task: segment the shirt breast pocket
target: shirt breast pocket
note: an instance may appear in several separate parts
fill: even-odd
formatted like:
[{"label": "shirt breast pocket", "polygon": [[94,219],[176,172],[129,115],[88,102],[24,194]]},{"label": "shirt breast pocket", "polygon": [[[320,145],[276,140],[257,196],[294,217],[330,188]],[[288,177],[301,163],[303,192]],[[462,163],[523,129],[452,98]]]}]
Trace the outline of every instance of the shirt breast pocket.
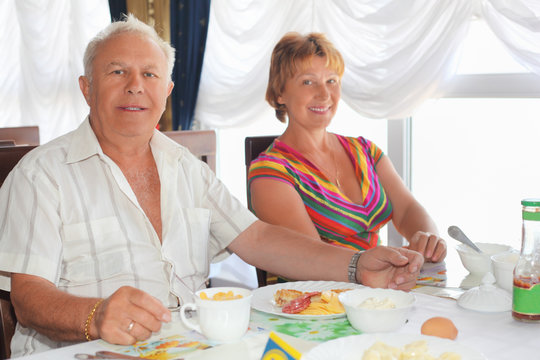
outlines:
[{"label": "shirt breast pocket", "polygon": [[182,276],[187,276],[197,274],[207,274],[209,270],[208,250],[210,233],[211,210],[204,208],[183,208],[180,213],[180,219],[174,235],[168,242],[164,243],[164,255],[173,262],[177,273]]},{"label": "shirt breast pocket", "polygon": [[64,286],[72,286],[88,284],[107,279],[127,271],[128,267],[128,255],[126,250],[127,242],[116,217],[108,217],[88,222],[64,225],[63,254],[62,269],[60,281]]}]

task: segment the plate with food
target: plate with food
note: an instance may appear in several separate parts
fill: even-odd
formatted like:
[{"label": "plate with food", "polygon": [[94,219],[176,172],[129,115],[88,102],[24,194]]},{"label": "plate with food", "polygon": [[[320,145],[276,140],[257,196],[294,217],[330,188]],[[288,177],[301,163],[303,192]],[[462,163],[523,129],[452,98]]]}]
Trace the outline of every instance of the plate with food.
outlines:
[{"label": "plate with food", "polygon": [[431,336],[401,333],[375,333],[349,336],[329,341],[316,346],[302,356],[302,360],[324,360],[328,359],[345,360],[396,359],[424,359],[447,360],[487,360],[485,356],[479,352],[455,341]]},{"label": "plate with food", "polygon": [[321,281],[297,281],[270,285],[253,290],[252,308],[264,312],[284,317],[299,319],[329,319],[342,317],[346,317],[345,310],[339,300],[338,295],[345,291],[363,287],[362,285],[343,282]]}]

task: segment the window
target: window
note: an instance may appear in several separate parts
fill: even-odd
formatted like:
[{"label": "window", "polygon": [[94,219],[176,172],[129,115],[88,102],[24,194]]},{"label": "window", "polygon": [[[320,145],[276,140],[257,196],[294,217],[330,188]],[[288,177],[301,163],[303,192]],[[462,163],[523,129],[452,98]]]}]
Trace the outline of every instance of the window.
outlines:
[{"label": "window", "polygon": [[411,152],[412,191],[433,217],[442,235],[446,237],[448,225],[458,225],[474,242],[492,242],[508,244],[520,250],[521,226],[521,199],[528,197],[540,197],[540,168],[534,159],[540,154],[538,147],[540,130],[538,115],[540,111],[540,78],[530,73],[512,58],[482,20],[474,20],[464,46],[458,76],[443,99],[428,101],[412,116]]}]

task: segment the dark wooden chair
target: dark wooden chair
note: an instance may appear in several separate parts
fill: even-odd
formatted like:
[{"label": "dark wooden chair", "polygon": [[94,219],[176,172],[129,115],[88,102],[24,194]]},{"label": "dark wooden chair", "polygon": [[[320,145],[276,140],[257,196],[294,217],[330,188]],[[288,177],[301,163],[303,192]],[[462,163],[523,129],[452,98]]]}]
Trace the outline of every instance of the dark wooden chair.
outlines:
[{"label": "dark wooden chair", "polygon": [[16,322],[17,322],[14,310],[10,300],[10,291],[0,290],[0,359],[6,359],[10,357],[10,345],[15,329]]},{"label": "dark wooden chair", "polygon": [[31,145],[25,146],[16,146],[0,147],[0,186],[2,185],[5,179],[9,173],[13,168],[25,154],[37,146]]},{"label": "dark wooden chair", "polygon": [[5,147],[16,146],[15,142],[13,141],[15,140],[0,140],[0,147]]},{"label": "dark wooden chair", "polygon": [[0,128],[0,140],[9,140],[13,141],[15,145],[40,145],[39,130],[39,126],[23,126],[21,127],[10,127]]},{"label": "dark wooden chair", "polygon": [[[247,181],[248,177],[247,176],[252,159],[253,160],[262,152],[266,150],[277,136],[261,136],[245,137],[245,154],[246,176],[246,190],[249,196],[248,185]],[[256,268],[257,278],[259,287],[266,286],[269,282],[270,277],[275,281],[275,275],[269,274],[264,270]]]},{"label": "dark wooden chair", "polygon": [[178,143],[186,147],[196,156],[208,164],[211,169],[215,172],[216,170],[216,134],[214,130],[187,130],[183,131],[164,131],[163,133]]},{"label": "dark wooden chair", "polygon": [[[0,290],[0,358],[5,359],[10,357],[10,347],[11,339],[14,334],[16,322],[17,322],[14,310],[10,300],[10,291]],[[0,187],[9,173],[12,169],[26,153],[35,148],[37,146],[12,146],[8,147],[0,147]]]}]

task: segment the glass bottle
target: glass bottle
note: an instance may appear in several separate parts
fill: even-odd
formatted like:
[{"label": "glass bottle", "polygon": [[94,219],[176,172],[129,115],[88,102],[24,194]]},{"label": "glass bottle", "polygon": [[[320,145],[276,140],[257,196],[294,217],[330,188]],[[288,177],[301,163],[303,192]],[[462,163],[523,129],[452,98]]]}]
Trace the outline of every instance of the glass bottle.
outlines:
[{"label": "glass bottle", "polygon": [[540,198],[538,199],[525,199],[521,201],[522,207],[522,243],[520,257],[518,262],[514,270],[512,316],[518,320],[530,322],[540,322]]}]

